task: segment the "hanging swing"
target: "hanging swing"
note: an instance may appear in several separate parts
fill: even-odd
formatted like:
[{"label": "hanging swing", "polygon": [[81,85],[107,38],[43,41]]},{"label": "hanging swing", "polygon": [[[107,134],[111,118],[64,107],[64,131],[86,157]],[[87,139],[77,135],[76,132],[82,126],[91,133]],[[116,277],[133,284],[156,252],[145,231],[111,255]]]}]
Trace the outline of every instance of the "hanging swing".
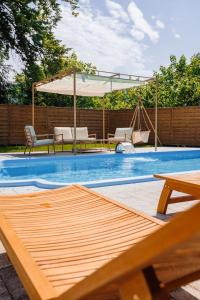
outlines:
[{"label": "hanging swing", "polygon": [[[150,119],[144,106],[141,98],[139,96],[138,101],[138,102],[133,115],[130,125],[131,128],[132,126],[132,143],[135,144],[144,144],[148,143],[151,130],[152,128],[155,134],[155,130],[153,125]],[[159,139],[158,137],[158,139],[161,145],[161,143]]]}]

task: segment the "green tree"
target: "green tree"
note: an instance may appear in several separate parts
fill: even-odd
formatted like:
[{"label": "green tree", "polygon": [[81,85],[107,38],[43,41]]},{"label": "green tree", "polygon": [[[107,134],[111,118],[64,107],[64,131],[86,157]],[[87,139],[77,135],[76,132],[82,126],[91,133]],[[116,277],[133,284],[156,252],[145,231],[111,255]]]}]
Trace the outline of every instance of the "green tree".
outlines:
[{"label": "green tree", "polygon": [[200,55],[196,53],[191,59],[188,64],[186,58],[183,54],[179,60],[174,56],[170,56],[170,65],[167,67],[161,67],[157,75],[159,84],[159,100],[160,106],[179,106],[200,105]]},{"label": "green tree", "polygon": [[[4,100],[5,95],[4,91],[8,80],[6,74],[7,74],[5,60],[7,60],[11,51],[15,51],[20,57],[24,64],[28,66],[34,65],[36,61],[44,59],[45,55],[45,42],[52,40],[52,32],[61,16],[60,2],[55,0],[20,0],[16,1],[10,0],[2,0],[0,3],[0,74],[0,101]],[[62,1],[71,4],[72,12],[76,17],[77,14],[78,0],[62,0]]]},{"label": "green tree", "polygon": [[[44,41],[45,41],[44,37],[52,31],[61,17],[61,13],[59,1],[53,0],[20,0],[16,1],[10,0],[2,0],[0,3],[0,47],[1,51],[8,55],[10,50],[15,50],[25,62],[33,61],[43,55]],[[66,2],[70,3],[74,14],[78,4],[78,0],[63,0]]]},{"label": "green tree", "polygon": [[[170,62],[169,66],[165,67],[161,66],[158,72],[154,72],[154,77],[157,77],[158,88],[159,104],[160,108],[161,107],[189,106],[196,105],[200,105],[200,54],[195,54],[188,63],[185,56],[183,55],[178,59],[173,55],[170,56]],[[125,91],[119,91],[111,93],[106,96],[106,107],[110,109],[133,108],[137,101],[138,96],[142,97],[145,107],[154,107],[155,103],[156,87],[156,80],[151,80],[147,85]]]},{"label": "green tree", "polygon": [[4,54],[0,52],[0,103],[2,103],[6,102],[7,93],[8,85],[8,69],[11,67],[5,64],[5,58]]}]

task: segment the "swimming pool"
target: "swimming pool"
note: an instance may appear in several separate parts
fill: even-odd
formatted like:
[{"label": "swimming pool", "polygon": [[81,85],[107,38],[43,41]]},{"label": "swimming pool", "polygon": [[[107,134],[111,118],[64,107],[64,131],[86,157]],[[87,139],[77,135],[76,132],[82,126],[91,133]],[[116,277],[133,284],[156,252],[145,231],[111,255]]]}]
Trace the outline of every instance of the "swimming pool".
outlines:
[{"label": "swimming pool", "polygon": [[33,157],[28,158],[4,160],[0,161],[0,186],[11,186],[28,185],[33,184],[42,187],[52,188],[74,183],[80,183],[90,187],[95,186],[101,186],[152,180],[152,174],[159,173],[167,173],[191,171],[200,169],[200,150],[194,150],[192,151],[155,152],[126,154],[106,154],[67,156],[50,156],[37,158]]}]

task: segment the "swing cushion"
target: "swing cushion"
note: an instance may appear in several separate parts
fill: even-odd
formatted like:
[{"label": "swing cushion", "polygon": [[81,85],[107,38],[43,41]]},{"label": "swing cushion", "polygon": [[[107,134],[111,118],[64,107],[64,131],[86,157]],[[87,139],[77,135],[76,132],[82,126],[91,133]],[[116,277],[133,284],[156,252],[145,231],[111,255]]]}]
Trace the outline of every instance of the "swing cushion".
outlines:
[{"label": "swing cushion", "polygon": [[150,132],[151,131],[142,131],[141,134],[143,142],[144,143],[148,143]]},{"label": "swing cushion", "polygon": [[133,131],[132,138],[132,140],[133,144],[142,143],[148,143],[150,132],[151,131]]}]

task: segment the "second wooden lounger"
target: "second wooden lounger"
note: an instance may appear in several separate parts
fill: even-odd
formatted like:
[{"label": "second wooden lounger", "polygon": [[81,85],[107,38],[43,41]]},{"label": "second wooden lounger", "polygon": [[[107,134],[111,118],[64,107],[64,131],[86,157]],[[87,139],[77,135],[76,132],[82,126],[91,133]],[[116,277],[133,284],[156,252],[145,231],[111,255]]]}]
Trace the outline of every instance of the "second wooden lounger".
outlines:
[{"label": "second wooden lounger", "polygon": [[198,278],[200,271],[200,240],[199,236],[200,222],[198,217],[200,213],[200,205],[177,217],[170,223],[164,226],[159,221],[155,219],[119,204],[80,186],[73,186],[67,188],[22,196],[0,197],[0,237],[15,268],[30,298],[36,300],[73,300],[77,299],[98,300],[114,300],[119,299],[128,300],[139,299],[143,300],[156,299],[169,299],[168,291]]},{"label": "second wooden lounger", "polygon": [[[178,174],[173,175],[173,174],[169,175],[165,174],[161,175],[160,174],[156,174],[153,176],[159,179],[165,180],[164,186],[160,196],[159,202],[157,208],[157,212],[161,214],[165,214],[167,210],[169,204],[179,203],[180,202],[191,201],[200,199],[200,172],[192,172],[188,173]],[[175,196],[177,197],[172,197],[172,193],[173,191],[177,191],[185,194],[187,195]]]}]

